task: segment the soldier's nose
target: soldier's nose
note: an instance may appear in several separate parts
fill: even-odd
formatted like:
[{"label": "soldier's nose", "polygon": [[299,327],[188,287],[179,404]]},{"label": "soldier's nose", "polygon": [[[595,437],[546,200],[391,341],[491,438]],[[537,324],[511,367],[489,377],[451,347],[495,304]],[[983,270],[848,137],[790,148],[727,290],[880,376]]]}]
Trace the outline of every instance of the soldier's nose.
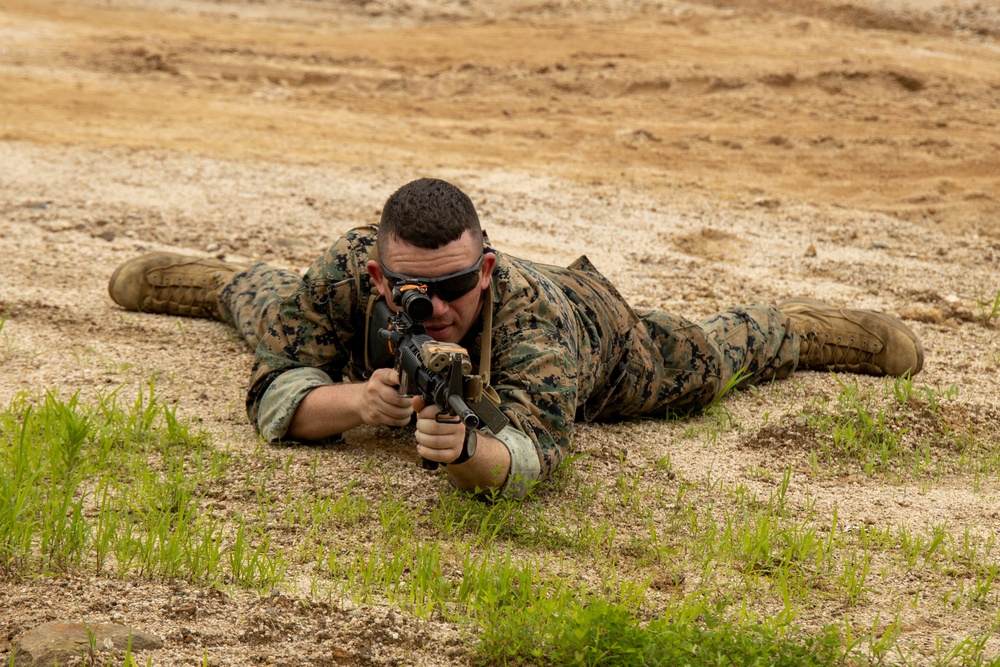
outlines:
[{"label": "soldier's nose", "polygon": [[448,311],[449,303],[445,301],[436,293],[431,293],[431,299],[433,307],[433,312],[432,317],[438,317],[443,315]]}]

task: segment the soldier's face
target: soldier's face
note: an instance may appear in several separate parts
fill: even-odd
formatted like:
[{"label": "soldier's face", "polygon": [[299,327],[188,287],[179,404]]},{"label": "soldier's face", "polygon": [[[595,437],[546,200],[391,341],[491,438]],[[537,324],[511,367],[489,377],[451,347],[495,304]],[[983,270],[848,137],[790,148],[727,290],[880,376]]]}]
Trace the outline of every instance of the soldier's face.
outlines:
[{"label": "soldier's face", "polygon": [[[467,231],[462,237],[440,248],[432,250],[412,246],[394,237],[387,240],[381,260],[387,270],[393,273],[418,278],[435,278],[460,272],[475,265],[482,255],[482,245],[474,241]],[[424,323],[427,334],[436,340],[444,342],[459,343],[470,330],[480,315],[485,292],[489,287],[491,275],[496,261],[495,255],[490,253],[484,256],[479,271],[479,279],[474,288],[467,293],[450,301],[446,301],[436,292],[430,293],[434,309],[431,318]],[[368,261],[367,270],[381,293],[391,305],[391,290],[378,262]]]}]

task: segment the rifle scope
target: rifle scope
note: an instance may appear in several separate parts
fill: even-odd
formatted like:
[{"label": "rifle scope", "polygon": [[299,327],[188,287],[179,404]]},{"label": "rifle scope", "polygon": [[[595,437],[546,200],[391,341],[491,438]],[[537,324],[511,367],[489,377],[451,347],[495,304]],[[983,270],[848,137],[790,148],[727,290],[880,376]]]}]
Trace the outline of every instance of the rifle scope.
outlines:
[{"label": "rifle scope", "polygon": [[430,297],[426,293],[426,287],[419,283],[413,282],[407,282],[396,285],[392,291],[392,299],[394,304],[400,307],[407,316],[415,323],[421,323],[427,321],[433,315],[433,304]]}]

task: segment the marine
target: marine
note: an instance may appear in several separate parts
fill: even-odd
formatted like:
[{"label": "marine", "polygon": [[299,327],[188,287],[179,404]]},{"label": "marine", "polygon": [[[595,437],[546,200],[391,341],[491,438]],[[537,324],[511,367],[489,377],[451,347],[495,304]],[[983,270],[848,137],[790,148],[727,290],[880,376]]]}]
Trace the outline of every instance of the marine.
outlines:
[{"label": "marine", "polygon": [[[517,497],[552,474],[569,453],[575,422],[693,413],[712,403],[730,385],[742,386],[786,378],[798,368],[897,376],[920,372],[924,354],[917,336],[898,319],[873,311],[836,308],[803,296],[773,306],[757,305],[733,308],[697,323],[660,310],[636,312],[585,256],[565,268],[517,258],[492,247],[469,197],[456,186],[438,179],[418,179],[399,188],[387,199],[378,225],[357,227],[338,239],[301,275],[260,263],[246,265],[163,252],[148,253],[120,265],[109,281],[110,298],[126,309],[218,319],[234,327],[256,352],[246,400],[249,420],[267,442],[328,440],[362,424],[400,426],[414,422],[417,450],[426,460],[442,463],[455,484],[470,491],[492,489]],[[396,370],[372,362],[370,327],[375,306],[383,300],[393,311],[392,288],[401,283],[421,285],[435,306],[425,329],[433,339],[465,347],[484,388],[508,422],[495,432],[485,426],[475,429],[437,418],[441,409],[419,397],[400,397]],[[475,440],[474,456],[463,459],[470,438]]]}]

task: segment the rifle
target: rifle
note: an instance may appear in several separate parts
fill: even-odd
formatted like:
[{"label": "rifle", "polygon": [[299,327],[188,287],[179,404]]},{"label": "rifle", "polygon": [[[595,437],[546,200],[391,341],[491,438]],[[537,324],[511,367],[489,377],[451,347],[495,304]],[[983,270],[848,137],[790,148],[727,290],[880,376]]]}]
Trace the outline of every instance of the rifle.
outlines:
[{"label": "rifle", "polygon": [[[482,421],[495,434],[507,424],[506,417],[482,395],[482,383],[478,377],[470,374],[472,367],[467,349],[457,344],[437,341],[427,335],[423,323],[433,314],[433,305],[424,285],[412,282],[402,282],[395,286],[392,293],[392,302],[401,309],[394,313],[383,300],[376,304],[370,329],[369,348],[380,348],[370,335],[375,332],[387,344],[400,378],[399,392],[401,396],[421,395],[427,404],[435,404],[440,410],[434,418],[440,423],[465,424],[466,438],[462,453],[453,463],[462,463],[475,455],[476,441],[474,433]],[[438,469],[438,463],[423,458],[422,467],[428,470]]]}]

